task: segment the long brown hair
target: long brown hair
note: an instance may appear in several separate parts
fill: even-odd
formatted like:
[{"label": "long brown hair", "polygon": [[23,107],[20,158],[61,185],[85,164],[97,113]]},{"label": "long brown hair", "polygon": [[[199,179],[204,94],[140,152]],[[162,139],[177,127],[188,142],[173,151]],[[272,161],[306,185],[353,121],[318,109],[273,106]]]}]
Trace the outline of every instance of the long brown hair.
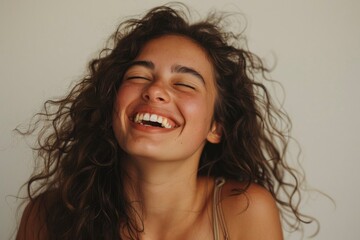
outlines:
[{"label": "long brown hair", "polygon": [[[32,176],[27,184],[29,197],[33,202],[53,194],[51,203],[46,203],[46,216],[45,225],[50,239],[119,239],[119,227],[134,240],[143,229],[135,220],[137,214],[131,206],[124,192],[124,173],[120,163],[124,153],[118,145],[112,129],[112,117],[115,98],[124,73],[129,65],[137,56],[146,42],[158,36],[169,34],[178,34],[191,38],[206,50],[215,68],[218,97],[215,104],[214,119],[222,128],[222,141],[218,144],[207,143],[200,160],[199,175],[219,176],[244,182],[248,185],[255,182],[268,189],[280,206],[285,220],[290,226],[296,229],[304,222],[310,219],[299,212],[298,207],[301,199],[299,188],[300,175],[286,164],[285,160],[291,126],[290,120],[283,110],[274,104],[264,83],[269,69],[265,67],[260,58],[246,49],[243,35],[224,30],[223,22],[225,15],[215,13],[211,14],[204,20],[192,24],[188,18],[188,9],[180,4],[156,7],[139,19],[132,19],[122,22],[110,39],[108,48],[102,50],[99,57],[90,62],[88,75],[75,85],[67,96],[59,100],[49,100],[44,105],[44,110],[36,115],[34,127],[23,135],[30,134],[42,122],[36,148],[37,160],[41,167]],[[234,189],[234,194],[241,194],[245,189]]]}]

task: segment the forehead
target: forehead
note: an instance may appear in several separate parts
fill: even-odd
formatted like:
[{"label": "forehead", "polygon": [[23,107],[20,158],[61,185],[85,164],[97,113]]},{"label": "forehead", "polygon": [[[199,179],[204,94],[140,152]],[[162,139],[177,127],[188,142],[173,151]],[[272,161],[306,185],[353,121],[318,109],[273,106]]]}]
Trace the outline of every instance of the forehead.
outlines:
[{"label": "forehead", "polygon": [[155,62],[153,63],[159,62],[172,64],[177,63],[175,64],[187,65],[195,68],[199,70],[209,72],[212,76],[214,71],[213,65],[208,54],[205,49],[192,39],[188,37],[180,35],[170,34],[172,35],[164,35],[153,39],[149,41],[144,45],[136,59],[137,60],[151,60]]},{"label": "forehead", "polygon": [[189,37],[183,35],[177,34],[168,34],[166,35],[162,35],[149,40],[145,44],[141,51],[142,52],[150,50],[149,48],[155,48],[153,47],[159,48],[168,49],[172,47],[177,47],[174,49],[179,49],[183,50],[187,48],[192,50],[197,52],[196,53],[207,57],[207,54],[205,49],[198,43],[194,40]]}]

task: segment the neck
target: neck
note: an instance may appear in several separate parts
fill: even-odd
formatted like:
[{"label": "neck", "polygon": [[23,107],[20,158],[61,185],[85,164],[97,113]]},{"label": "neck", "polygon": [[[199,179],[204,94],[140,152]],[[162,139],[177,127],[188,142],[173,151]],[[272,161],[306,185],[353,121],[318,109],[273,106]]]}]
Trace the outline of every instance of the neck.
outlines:
[{"label": "neck", "polygon": [[135,204],[133,206],[139,215],[140,214],[146,229],[160,229],[176,227],[180,223],[190,223],[195,221],[197,217],[205,211],[207,201],[206,197],[211,190],[212,186],[208,186],[205,180],[197,178],[197,163],[182,161],[163,162],[147,160],[132,161],[126,165],[126,170],[128,174],[127,184],[124,184],[128,187],[127,191],[129,200]]}]

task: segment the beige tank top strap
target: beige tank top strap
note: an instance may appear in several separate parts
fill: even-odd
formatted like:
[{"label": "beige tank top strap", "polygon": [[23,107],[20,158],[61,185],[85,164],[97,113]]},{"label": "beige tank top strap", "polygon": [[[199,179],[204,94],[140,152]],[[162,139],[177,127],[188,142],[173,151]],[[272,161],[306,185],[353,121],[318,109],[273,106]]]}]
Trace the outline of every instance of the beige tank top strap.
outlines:
[{"label": "beige tank top strap", "polygon": [[224,240],[230,240],[224,217],[221,202],[221,192],[222,188],[225,183],[225,179],[223,178],[217,178],[215,181],[214,191],[213,196],[213,212],[212,210],[213,218],[213,224],[214,240],[220,240],[221,238],[221,231],[224,238]]}]

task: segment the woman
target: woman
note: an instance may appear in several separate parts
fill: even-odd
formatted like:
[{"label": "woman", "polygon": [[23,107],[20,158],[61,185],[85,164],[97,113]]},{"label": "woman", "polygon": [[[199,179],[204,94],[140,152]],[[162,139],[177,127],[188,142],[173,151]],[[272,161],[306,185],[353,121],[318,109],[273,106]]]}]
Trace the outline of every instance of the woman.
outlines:
[{"label": "woman", "polygon": [[[293,198],[298,194],[298,182],[293,171],[285,163],[284,156],[287,144],[287,129],[279,129],[277,120],[289,124],[286,115],[272,104],[265,86],[255,80],[257,74],[263,75],[268,71],[262,64],[259,58],[239,46],[241,37],[221,29],[221,16],[211,15],[205,21],[189,24],[184,11],[175,7],[163,6],[151,10],[141,19],[133,19],[122,23],[112,38],[113,46],[102,51],[101,56],[90,63],[90,72],[64,99],[46,102],[44,112],[37,115],[45,124],[40,133],[38,151],[39,161],[43,161],[43,168],[32,176],[28,183],[29,203],[24,212],[18,233],[17,239],[272,239],[282,239],[282,233],[278,205],[284,216],[290,214],[295,221],[289,224],[295,228],[303,219]],[[37,189],[31,188],[36,183]]]}]

